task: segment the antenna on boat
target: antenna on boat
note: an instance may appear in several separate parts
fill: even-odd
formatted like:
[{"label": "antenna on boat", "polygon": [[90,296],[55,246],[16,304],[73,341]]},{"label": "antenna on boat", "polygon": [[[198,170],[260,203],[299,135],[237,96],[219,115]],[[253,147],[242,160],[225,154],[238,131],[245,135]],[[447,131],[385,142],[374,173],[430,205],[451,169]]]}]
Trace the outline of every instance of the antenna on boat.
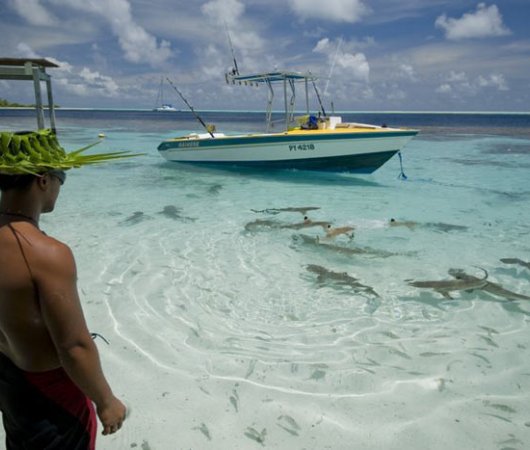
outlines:
[{"label": "antenna on boat", "polygon": [[210,135],[212,138],[216,138],[215,137],[211,129],[201,118],[195,111],[194,109],[179,90],[173,83],[170,79],[166,77],[166,79],[174,90],[176,91],[181,98],[189,108],[195,117],[201,124]]},{"label": "antenna on boat", "polygon": [[323,105],[321,99],[319,92],[316,85],[314,81],[314,77],[311,76],[311,81],[315,91],[319,105],[324,117],[326,117],[327,116]]},{"label": "antenna on boat", "polygon": [[342,44],[342,37],[340,37],[337,46],[330,70],[326,84],[323,95],[326,96],[332,75],[336,62],[339,51]]},{"label": "antenna on boat", "polygon": [[234,75],[239,75],[239,71],[238,67],[232,42],[226,21],[224,23],[228,41],[230,48],[233,60],[234,66],[232,73]]}]

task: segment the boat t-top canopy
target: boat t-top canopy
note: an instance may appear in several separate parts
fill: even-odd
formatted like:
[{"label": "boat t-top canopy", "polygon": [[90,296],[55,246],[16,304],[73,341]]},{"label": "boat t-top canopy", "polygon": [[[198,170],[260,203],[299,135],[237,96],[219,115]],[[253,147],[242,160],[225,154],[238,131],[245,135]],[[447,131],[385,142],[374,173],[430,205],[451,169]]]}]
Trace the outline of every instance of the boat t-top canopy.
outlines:
[{"label": "boat t-top canopy", "polygon": [[38,129],[45,129],[43,107],[40,82],[45,81],[46,82],[48,102],[48,107],[50,127],[55,133],[56,129],[53,98],[50,75],[46,73],[46,68],[55,68],[60,66],[46,59],[24,58],[6,58],[0,57],[0,79],[15,80],[33,80],[35,95],[35,106],[37,114]]},{"label": "boat t-top canopy", "polygon": [[[284,93],[285,115],[285,127],[288,128],[290,123],[294,120],[294,110],[296,98],[295,87],[295,83],[305,83],[306,111],[309,115],[309,95],[308,82],[313,82],[318,78],[310,73],[305,73],[285,71],[280,71],[261,73],[246,75],[241,75],[235,70],[226,74],[226,81],[228,84],[251,85],[265,84],[269,87],[266,115],[267,132],[272,126],[272,104],[274,97],[274,91],[272,84],[283,83]],[[291,95],[288,100],[287,87],[289,84]]]},{"label": "boat t-top canopy", "polygon": [[272,72],[246,75],[232,74],[228,74],[228,76],[233,82],[252,83],[267,83],[282,82],[286,80],[290,80],[297,82],[316,80],[318,78],[310,73],[304,74],[305,73],[293,72],[280,71],[278,72]]}]

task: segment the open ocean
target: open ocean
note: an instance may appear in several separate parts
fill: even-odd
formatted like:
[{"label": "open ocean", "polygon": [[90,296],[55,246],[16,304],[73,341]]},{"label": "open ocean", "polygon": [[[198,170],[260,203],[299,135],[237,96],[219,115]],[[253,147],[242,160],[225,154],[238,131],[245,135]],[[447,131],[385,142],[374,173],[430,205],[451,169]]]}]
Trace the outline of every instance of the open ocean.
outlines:
[{"label": "open ocean", "polygon": [[[116,394],[132,406],[132,415],[118,434],[97,439],[99,450],[245,449],[445,449],[528,449],[530,445],[530,300],[514,298],[514,293],[530,297],[530,254],[530,114],[343,113],[343,120],[417,128],[421,133],[402,150],[406,180],[399,179],[400,165],[397,155],[371,176],[289,171],[268,172],[206,169],[166,162],[155,149],[162,139],[201,129],[189,112],[66,110],[57,110],[59,141],[70,151],[95,141],[100,132],[107,136],[93,151],[132,150],[146,155],[121,162],[70,171],[54,213],[40,218],[43,230],[71,246],[77,259],[80,295],[90,330],[104,336],[110,344],[97,340],[105,372]],[[327,245],[315,244],[315,237],[324,235],[320,228],[295,229],[259,226],[257,219],[287,225],[302,222],[303,214],[276,210],[291,207],[315,207],[308,217],[356,228],[353,240],[343,235]],[[410,281],[454,280],[449,271],[458,268],[479,279],[487,271],[491,288],[453,292],[451,300],[430,289],[411,286]],[[265,114],[206,112],[201,115],[221,132],[261,131]],[[0,110],[0,129],[33,129],[37,126],[33,111]],[[414,227],[389,227],[389,219],[417,222]]]}]

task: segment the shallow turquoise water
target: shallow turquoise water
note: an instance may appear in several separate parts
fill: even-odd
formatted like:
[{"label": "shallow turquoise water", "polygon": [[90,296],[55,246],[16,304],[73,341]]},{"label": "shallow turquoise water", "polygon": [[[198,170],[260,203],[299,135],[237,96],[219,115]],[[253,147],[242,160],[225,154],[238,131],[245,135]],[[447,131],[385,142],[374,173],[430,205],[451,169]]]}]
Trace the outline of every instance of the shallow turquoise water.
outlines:
[{"label": "shallow turquoise water", "polygon": [[[452,279],[447,270],[457,267],[480,279],[486,269],[490,280],[513,292],[530,296],[530,268],[501,262],[501,257],[530,261],[530,141],[525,133],[494,132],[488,129],[429,126],[403,150],[406,181],[398,179],[399,161],[396,157],[371,176],[286,172],[265,173],[201,169],[164,162],[155,149],[162,138],[173,134],[171,129],[153,130],[152,122],[94,119],[62,121],[60,140],[70,150],[93,141],[101,131],[108,135],[97,151],[132,149],[146,154],[133,160],[70,172],[54,214],[42,217],[42,229],[71,245],[77,258],[81,296],[90,328],[104,335],[112,345],[99,344],[103,363],[116,392],[130,402],[134,413],[119,435],[98,440],[100,449],[130,448],[134,444],[153,449],[188,448],[293,448],[478,449],[525,448],[530,440],[530,301],[512,300],[480,290],[453,292],[450,300],[431,290],[410,286],[407,281]],[[311,239],[324,234],[320,228],[293,229],[247,225],[259,219],[289,224],[302,222],[302,213],[271,211],[280,207],[319,207],[308,214],[311,219],[356,227],[353,241],[343,236],[322,246]],[[390,218],[417,222],[414,228],[387,226]],[[248,122],[235,122],[232,131],[249,128]],[[308,264],[322,267],[320,277],[309,269]]]}]

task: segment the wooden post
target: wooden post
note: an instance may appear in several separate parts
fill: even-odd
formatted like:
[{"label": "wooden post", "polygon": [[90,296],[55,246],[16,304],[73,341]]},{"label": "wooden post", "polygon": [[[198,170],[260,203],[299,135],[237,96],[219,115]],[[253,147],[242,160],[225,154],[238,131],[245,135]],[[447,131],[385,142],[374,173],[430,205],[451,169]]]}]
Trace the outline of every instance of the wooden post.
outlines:
[{"label": "wooden post", "polygon": [[41,90],[40,83],[40,71],[38,67],[34,67],[32,73],[33,71],[33,78],[35,94],[36,105],[35,105],[37,116],[38,128],[39,130],[45,128],[44,122],[44,118],[42,102]]},{"label": "wooden post", "polygon": [[56,129],[55,114],[53,96],[52,92],[51,79],[49,75],[47,76],[46,82],[48,101],[48,111],[49,115],[50,127],[53,133],[56,134]]}]

